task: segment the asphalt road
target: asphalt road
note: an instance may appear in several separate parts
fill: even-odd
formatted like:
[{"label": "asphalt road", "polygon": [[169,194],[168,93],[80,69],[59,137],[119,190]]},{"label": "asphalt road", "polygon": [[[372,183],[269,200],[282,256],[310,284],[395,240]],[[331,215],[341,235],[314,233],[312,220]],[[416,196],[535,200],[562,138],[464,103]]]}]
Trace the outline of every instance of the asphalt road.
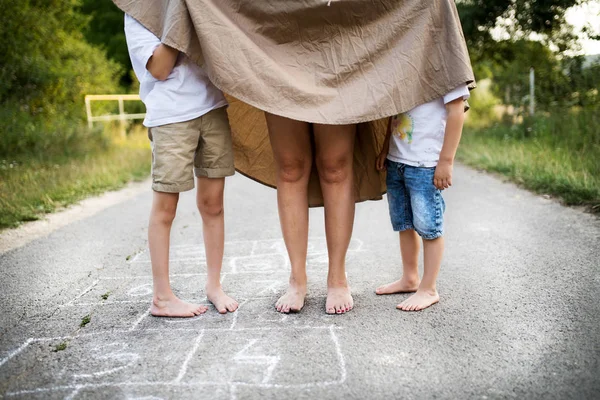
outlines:
[{"label": "asphalt road", "polygon": [[[288,266],[277,217],[275,192],[238,175],[228,180],[226,192],[226,254],[223,285],[242,303],[238,313],[222,316],[212,308],[204,315],[191,320],[161,319],[147,315],[152,290],[145,229],[151,200],[149,188],[101,211],[63,226],[46,236],[0,255],[0,398],[137,399],[395,399],[464,398],[591,399],[600,397],[600,221],[595,217],[532,194],[484,174],[460,166],[456,168],[455,186],[446,193],[447,248],[439,281],[440,303],[420,313],[404,313],[394,308],[406,295],[376,297],[374,287],[400,277],[399,242],[389,223],[386,201],[358,204],[354,235],[348,257],[348,273],[355,299],[355,309],[345,316],[324,314],[326,262],[322,209],[312,210],[309,252],[309,299],[302,313],[286,316],[274,312],[275,299],[285,290]],[[172,283],[178,295],[204,303],[205,266],[200,219],[191,193],[183,196],[172,236]]]}]

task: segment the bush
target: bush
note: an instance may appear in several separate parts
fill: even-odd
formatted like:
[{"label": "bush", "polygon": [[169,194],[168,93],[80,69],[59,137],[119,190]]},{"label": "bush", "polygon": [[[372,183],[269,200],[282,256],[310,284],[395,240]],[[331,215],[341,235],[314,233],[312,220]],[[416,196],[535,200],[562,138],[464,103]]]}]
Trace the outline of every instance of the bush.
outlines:
[{"label": "bush", "polygon": [[17,2],[6,0],[0,0],[0,34],[3,39],[0,44],[0,157],[11,157],[21,154],[38,154],[57,151],[65,154],[79,146],[81,141],[103,142],[96,134],[91,134],[80,128],[85,114],[84,95],[94,93],[113,93],[119,91],[118,80],[122,70],[119,65],[106,59],[104,52],[88,44],[80,33],[87,23],[86,19],[75,11],[79,3],[75,0],[24,0]]}]

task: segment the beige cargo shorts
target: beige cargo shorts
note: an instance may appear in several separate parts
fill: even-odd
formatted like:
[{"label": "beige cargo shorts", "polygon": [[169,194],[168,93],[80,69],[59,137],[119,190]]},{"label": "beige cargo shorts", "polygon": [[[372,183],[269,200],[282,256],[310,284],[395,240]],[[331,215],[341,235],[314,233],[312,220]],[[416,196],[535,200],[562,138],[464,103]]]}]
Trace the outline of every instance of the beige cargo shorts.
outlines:
[{"label": "beige cargo shorts", "polygon": [[148,133],[152,149],[152,189],[159,192],[176,193],[187,191],[194,188],[194,175],[198,177],[221,178],[235,174],[231,132],[226,107],[221,107],[193,120],[149,128]]}]

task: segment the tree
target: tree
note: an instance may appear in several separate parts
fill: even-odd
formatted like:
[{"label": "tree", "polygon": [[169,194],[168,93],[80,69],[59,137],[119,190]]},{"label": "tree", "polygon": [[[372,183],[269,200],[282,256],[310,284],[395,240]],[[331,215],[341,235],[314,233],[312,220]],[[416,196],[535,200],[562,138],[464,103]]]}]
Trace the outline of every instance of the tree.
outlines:
[{"label": "tree", "polygon": [[565,13],[568,8],[585,2],[588,0],[458,0],[457,5],[467,42],[474,58],[479,61],[497,49],[489,45],[494,43],[490,32],[496,25],[500,17],[508,18],[512,22],[514,30],[527,34],[534,32],[561,47],[575,43],[568,30],[562,29],[565,25]]},{"label": "tree", "polygon": [[127,48],[124,31],[124,15],[122,11],[116,7],[112,1],[108,0],[99,1],[97,0],[82,0],[79,11],[88,17],[89,21],[84,32],[85,37],[87,41],[104,50],[109,58],[119,63],[123,69],[123,74],[121,78],[121,83],[125,86],[130,86],[132,82],[132,69]]}]

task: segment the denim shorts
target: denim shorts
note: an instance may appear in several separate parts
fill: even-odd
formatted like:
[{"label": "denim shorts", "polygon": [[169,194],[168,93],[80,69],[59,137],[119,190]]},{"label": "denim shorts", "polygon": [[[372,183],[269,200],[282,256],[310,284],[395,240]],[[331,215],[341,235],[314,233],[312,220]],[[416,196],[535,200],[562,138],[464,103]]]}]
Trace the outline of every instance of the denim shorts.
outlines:
[{"label": "denim shorts", "polygon": [[443,236],[443,214],[445,210],[445,204],[440,190],[435,187],[433,182],[434,178],[435,168],[417,167],[386,160],[387,170],[387,192],[391,222],[395,231],[403,231],[413,229],[424,239],[431,240]]}]

